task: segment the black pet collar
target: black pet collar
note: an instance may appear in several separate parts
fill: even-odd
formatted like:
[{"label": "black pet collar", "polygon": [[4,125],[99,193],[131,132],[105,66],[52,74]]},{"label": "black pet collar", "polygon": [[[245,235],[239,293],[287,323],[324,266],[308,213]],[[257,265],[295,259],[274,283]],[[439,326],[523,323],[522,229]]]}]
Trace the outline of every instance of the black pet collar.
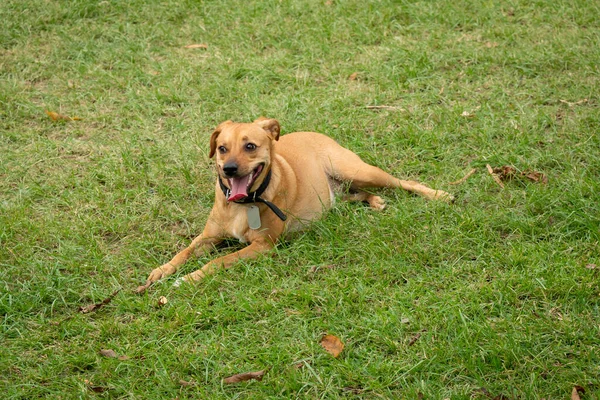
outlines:
[{"label": "black pet collar", "polygon": [[[246,204],[250,203],[259,202],[264,204],[268,207],[283,221],[287,220],[287,217],[275,204],[260,197],[266,189],[270,181],[271,177],[271,170],[269,170],[265,178],[259,187],[256,191],[248,194],[248,196],[243,199],[235,201],[233,202],[240,204]],[[225,186],[219,175],[218,179],[220,187],[224,194],[227,200],[229,196],[230,189]]]}]

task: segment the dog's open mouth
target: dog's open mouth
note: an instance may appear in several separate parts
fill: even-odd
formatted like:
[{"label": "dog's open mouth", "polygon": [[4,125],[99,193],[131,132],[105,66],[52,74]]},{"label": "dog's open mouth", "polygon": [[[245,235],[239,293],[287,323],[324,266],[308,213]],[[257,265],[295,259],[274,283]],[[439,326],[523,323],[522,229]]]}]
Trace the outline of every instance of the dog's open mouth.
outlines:
[{"label": "dog's open mouth", "polygon": [[263,164],[259,164],[250,174],[242,177],[236,177],[228,178],[228,182],[230,187],[228,201],[238,201],[243,199],[248,196],[248,192],[263,169]]}]

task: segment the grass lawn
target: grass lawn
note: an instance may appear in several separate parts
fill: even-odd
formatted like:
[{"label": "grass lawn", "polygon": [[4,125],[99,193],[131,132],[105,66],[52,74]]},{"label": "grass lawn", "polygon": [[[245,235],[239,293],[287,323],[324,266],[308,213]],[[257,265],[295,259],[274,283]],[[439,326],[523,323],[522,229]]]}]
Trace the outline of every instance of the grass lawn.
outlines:
[{"label": "grass lawn", "polygon": [[[0,388],[3,398],[208,398],[567,399],[577,385],[582,399],[600,399],[600,3],[587,0],[487,1],[297,0],[223,1],[3,0],[0,4]],[[200,267],[209,257],[197,259],[141,296],[132,292],[154,268],[165,262],[201,231],[214,197],[214,169],[207,153],[211,130],[222,120],[250,121],[262,115],[278,119],[284,134],[302,129],[326,133],[370,162],[401,178],[413,179],[457,195],[454,205],[428,201],[400,191],[381,191],[389,206],[381,213],[362,205],[339,202],[326,217],[278,246],[270,255],[239,264],[196,285],[172,286],[175,279]],[[547,185],[520,176],[497,185],[485,165],[515,167],[516,174],[538,172],[548,177]],[[319,344],[325,333],[340,337],[346,348],[334,359]],[[223,379],[236,373],[267,370],[263,379],[227,385]],[[79,307],[102,301],[121,288],[112,301],[96,311],[81,314]],[[473,169],[477,172],[461,184],[450,185]],[[46,110],[73,118],[53,121]],[[118,357],[103,356],[100,350],[113,350]]]}]

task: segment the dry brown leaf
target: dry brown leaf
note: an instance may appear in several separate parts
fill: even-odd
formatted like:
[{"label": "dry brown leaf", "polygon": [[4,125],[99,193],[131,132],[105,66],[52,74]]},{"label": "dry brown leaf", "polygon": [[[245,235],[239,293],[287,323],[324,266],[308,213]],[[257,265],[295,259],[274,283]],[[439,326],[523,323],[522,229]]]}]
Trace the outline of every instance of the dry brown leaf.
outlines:
[{"label": "dry brown leaf", "polygon": [[103,356],[109,358],[117,358],[118,356],[114,350],[110,349],[103,349],[98,353]]},{"label": "dry brown leaf", "polygon": [[229,377],[223,379],[223,383],[230,384],[237,383],[250,380],[256,380],[261,381],[267,370],[261,370],[263,371],[250,372],[233,375]]},{"label": "dry brown leaf", "polygon": [[506,165],[499,167],[492,168],[488,165],[486,165],[490,173],[498,183],[498,180],[503,181],[508,181],[517,178],[525,178],[533,182],[547,184],[548,180],[547,176],[540,172],[536,171],[524,171],[518,174],[515,167]]},{"label": "dry brown leaf", "polygon": [[90,381],[86,379],[85,378],[84,382],[89,390],[90,390],[96,393],[102,393],[108,390],[109,390],[109,388],[95,385]]},{"label": "dry brown leaf", "polygon": [[168,299],[164,296],[160,296],[158,300],[158,307],[161,307],[167,304],[168,303]]},{"label": "dry brown leaf", "polygon": [[578,385],[577,385],[573,387],[571,396],[571,400],[580,400],[580,396],[579,393],[584,394],[585,394],[585,389],[582,387]]},{"label": "dry brown leaf", "polygon": [[358,72],[355,72],[351,74],[348,79],[352,81],[357,80],[358,76]]},{"label": "dry brown leaf", "polygon": [[179,384],[183,387],[192,387],[198,385],[194,382],[187,381],[183,380],[179,380]]},{"label": "dry brown leaf", "polygon": [[123,355],[121,356],[120,357],[119,355],[118,360],[123,361],[129,360],[130,358],[129,356]]},{"label": "dry brown leaf", "polygon": [[337,358],[344,349],[344,345],[342,341],[337,337],[331,334],[327,334],[322,338],[320,343],[323,348],[334,357]]},{"label": "dry brown leaf", "polygon": [[199,44],[192,44],[184,46],[184,48],[191,49],[199,49],[197,48],[203,49],[207,49],[208,47],[208,45],[203,43]]},{"label": "dry brown leaf", "polygon": [[523,171],[521,175],[526,178],[534,182],[538,183],[546,184],[548,183],[548,179],[546,175],[540,172],[536,171]]},{"label": "dry brown leaf", "polygon": [[490,165],[486,163],[486,167],[489,173],[497,184],[501,187],[504,188],[504,185],[496,173],[494,173],[494,171]]},{"label": "dry brown leaf", "polygon": [[451,185],[457,185],[463,183],[477,171],[475,168],[473,168],[463,177],[460,179],[456,181],[448,183]]},{"label": "dry brown leaf", "polygon": [[114,292],[108,297],[102,301],[102,302],[80,307],[79,310],[82,313],[89,313],[93,311],[95,311],[99,309],[105,305],[111,302],[114,297],[119,293],[121,289],[119,289]]},{"label": "dry brown leaf", "polygon": [[54,121],[71,121],[80,120],[80,118],[78,117],[71,117],[60,114],[52,111],[46,110],[46,114]]},{"label": "dry brown leaf", "polygon": [[487,48],[494,48],[498,46],[499,44],[496,42],[486,42],[485,45]]},{"label": "dry brown leaf", "polygon": [[514,178],[515,177],[517,172],[515,168],[511,166],[505,165],[505,166],[493,168],[493,173],[494,173],[503,181],[510,180]]},{"label": "dry brown leaf", "polygon": [[590,264],[586,264],[585,268],[590,269],[596,269],[597,265],[596,264],[588,263]]}]

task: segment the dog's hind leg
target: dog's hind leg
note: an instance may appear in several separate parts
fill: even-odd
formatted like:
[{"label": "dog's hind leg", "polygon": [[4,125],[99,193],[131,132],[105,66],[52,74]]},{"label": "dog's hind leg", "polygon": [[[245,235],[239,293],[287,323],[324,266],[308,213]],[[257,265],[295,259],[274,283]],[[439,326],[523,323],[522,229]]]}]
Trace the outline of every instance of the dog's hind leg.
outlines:
[{"label": "dog's hind leg", "polygon": [[324,163],[328,173],[335,179],[341,181],[347,181],[351,183],[351,190],[358,191],[363,188],[376,187],[385,187],[400,188],[420,195],[429,199],[438,199],[450,202],[454,200],[453,196],[445,191],[432,189],[415,181],[403,180],[396,178],[377,167],[368,164],[361,160],[359,156],[349,150],[340,146],[327,154]]}]

